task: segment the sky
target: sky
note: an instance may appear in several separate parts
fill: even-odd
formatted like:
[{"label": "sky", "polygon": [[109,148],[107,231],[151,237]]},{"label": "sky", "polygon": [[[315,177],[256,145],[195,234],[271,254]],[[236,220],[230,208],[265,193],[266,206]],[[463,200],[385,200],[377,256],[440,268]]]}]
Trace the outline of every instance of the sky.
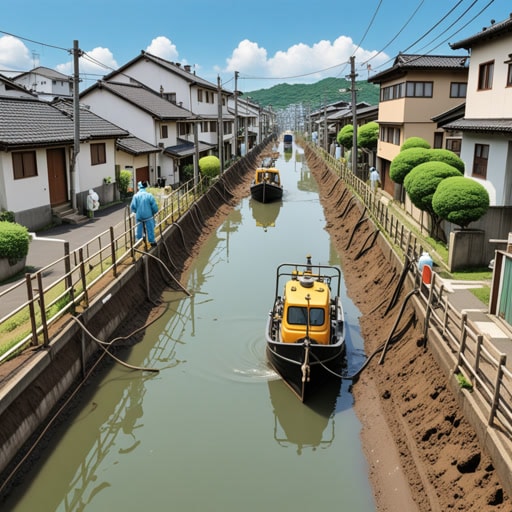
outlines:
[{"label": "sky", "polygon": [[18,0],[14,2],[3,0],[0,18],[0,73],[10,77],[42,65],[72,76],[73,70],[72,48],[76,40],[83,55],[79,64],[82,90],[139,55],[143,50],[173,62],[190,65],[197,75],[216,85],[219,78],[224,89],[235,90],[234,72],[238,72],[237,90],[246,92],[283,83],[313,83],[327,77],[346,78],[350,72],[350,57],[354,55],[357,80],[365,79],[392,66],[394,58],[400,53],[439,55],[460,55],[462,50],[452,51],[449,45],[478,33],[485,27],[508,18],[512,8],[509,0],[262,0],[255,2],[243,2],[232,0]]}]

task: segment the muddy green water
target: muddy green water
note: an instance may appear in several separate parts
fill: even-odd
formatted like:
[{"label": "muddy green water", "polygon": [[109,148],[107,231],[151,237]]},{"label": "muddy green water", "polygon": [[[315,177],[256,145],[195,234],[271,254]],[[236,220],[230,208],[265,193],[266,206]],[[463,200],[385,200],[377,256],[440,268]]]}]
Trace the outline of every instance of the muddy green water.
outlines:
[{"label": "muddy green water", "polygon": [[[360,441],[360,424],[355,414],[348,380],[341,383],[338,395],[328,397],[311,407],[301,404],[267,366],[265,358],[264,325],[273,300],[275,267],[282,262],[303,262],[309,252],[314,263],[340,264],[325,228],[325,221],[315,182],[303,161],[301,149],[295,147],[292,153],[282,154],[276,164],[281,170],[285,191],[283,202],[265,206],[245,198],[204,245],[185,284],[192,297],[172,291],[163,295],[168,312],[147,330],[143,341],[121,356],[132,365],[160,368],[158,375],[136,372],[117,366],[85,388],[78,410],[72,411],[70,421],[45,441],[45,450],[1,509],[20,512],[81,511],[93,512],[122,511],[236,512],[269,511],[310,512],[316,510],[363,512],[376,510]],[[355,372],[365,360],[358,325],[358,311],[344,293],[344,305],[347,324],[348,375]]]}]

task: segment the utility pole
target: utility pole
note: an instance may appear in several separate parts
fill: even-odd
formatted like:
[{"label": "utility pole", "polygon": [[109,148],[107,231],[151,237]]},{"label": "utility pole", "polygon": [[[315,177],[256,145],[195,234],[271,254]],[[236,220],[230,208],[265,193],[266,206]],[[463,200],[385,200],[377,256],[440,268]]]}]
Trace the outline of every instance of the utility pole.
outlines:
[{"label": "utility pole", "polygon": [[237,84],[239,72],[235,70],[235,77],[234,75],[235,84],[235,88],[234,92],[235,96],[234,103],[235,114],[234,125],[234,133],[233,152],[233,156],[237,157],[238,153],[238,91]]},{"label": "utility pole", "polygon": [[222,174],[224,171],[224,157],[223,152],[224,154],[223,148],[224,140],[223,120],[222,115],[222,97],[221,80],[219,75],[218,78],[218,113],[218,148],[220,164],[220,173]]},{"label": "utility pole", "polygon": [[73,49],[73,61],[74,65],[73,86],[73,105],[74,137],[73,151],[72,152],[70,170],[70,193],[71,205],[73,209],[77,209],[76,192],[76,162],[77,156],[80,150],[80,139],[79,96],[79,58],[81,54],[78,44],[78,40],[74,40]]},{"label": "utility pole", "polygon": [[354,175],[357,175],[357,158],[358,154],[357,139],[357,117],[356,106],[357,102],[356,97],[356,91],[355,80],[358,75],[355,72],[355,56],[351,56],[350,59],[351,68],[351,72],[349,76],[351,80],[352,106],[352,114],[353,134],[352,157],[352,171]]}]

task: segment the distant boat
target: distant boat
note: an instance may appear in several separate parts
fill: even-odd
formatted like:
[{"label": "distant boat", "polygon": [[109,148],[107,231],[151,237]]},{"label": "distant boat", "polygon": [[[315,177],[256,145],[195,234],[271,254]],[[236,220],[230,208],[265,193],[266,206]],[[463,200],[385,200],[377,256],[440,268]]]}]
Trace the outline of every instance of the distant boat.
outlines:
[{"label": "distant boat", "polygon": [[293,136],[291,132],[286,132],[283,137],[284,151],[290,151],[292,148],[293,140]]},{"label": "distant boat", "polygon": [[279,169],[272,167],[260,167],[255,170],[254,178],[250,186],[250,192],[253,199],[262,203],[269,203],[282,199],[283,193],[283,188],[281,182]]},{"label": "distant boat", "polygon": [[277,267],[275,296],[273,306],[269,314],[265,332],[267,358],[270,365],[302,402],[321,392],[329,382],[339,382],[346,352],[344,314],[340,298],[341,272],[337,267],[318,265],[312,265],[310,255],[305,264],[297,264],[283,263]]}]

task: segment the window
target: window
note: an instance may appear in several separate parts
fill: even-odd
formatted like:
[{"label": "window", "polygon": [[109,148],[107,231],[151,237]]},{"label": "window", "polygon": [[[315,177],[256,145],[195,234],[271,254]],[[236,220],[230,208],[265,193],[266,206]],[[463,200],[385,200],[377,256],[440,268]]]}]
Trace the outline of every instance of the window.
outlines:
[{"label": "window", "polygon": [[479,68],[478,85],[478,90],[487,90],[492,89],[493,76],[494,68],[494,61],[480,64]]},{"label": "window", "polygon": [[13,171],[14,179],[19,179],[37,176],[37,172],[36,151],[26,151],[24,152],[20,152],[12,153]]},{"label": "window", "polygon": [[168,125],[161,125],[161,138],[163,139],[167,139],[168,137]]},{"label": "window", "polygon": [[508,64],[507,77],[507,81],[506,85],[508,86],[512,86],[512,63],[510,63]]},{"label": "window", "polygon": [[433,82],[406,82],[406,97],[432,97],[433,87]]},{"label": "window", "polygon": [[202,89],[198,89],[197,94],[197,98],[198,102],[203,102],[203,91]]},{"label": "window", "polygon": [[178,123],[179,136],[184,136],[189,135],[192,131],[192,124],[190,123],[181,122],[183,123]]},{"label": "window", "polygon": [[475,144],[475,148],[473,166],[473,176],[474,176],[486,179],[486,175],[488,162],[489,150],[489,145],[485,144]]},{"label": "window", "polygon": [[[289,324],[294,325],[307,325],[308,311],[307,307],[290,306],[288,310],[287,320]],[[320,308],[310,308],[309,313],[309,326],[323,326],[325,319],[324,310]]]},{"label": "window", "polygon": [[447,138],[446,141],[446,149],[447,149],[453,152],[459,156],[460,156],[461,146],[461,139],[459,138]]},{"label": "window", "polygon": [[441,132],[435,132],[434,135],[434,149],[439,149],[443,147],[443,133]]},{"label": "window", "polygon": [[400,145],[401,131],[400,127],[386,126],[381,126],[380,133],[380,139],[384,142],[390,143],[396,145]]},{"label": "window", "polygon": [[453,98],[464,98],[466,97],[467,89],[467,83],[462,83],[452,82],[450,85],[450,97]]},{"label": "window", "polygon": [[168,93],[163,93],[162,96],[164,99],[174,104],[176,104],[176,94],[175,92],[172,92]]},{"label": "window", "polygon": [[387,101],[404,97],[403,91],[404,89],[404,83],[400,83],[387,87],[383,88],[381,91],[381,101]]},{"label": "window", "polygon": [[105,143],[94,143],[90,145],[91,165],[95,165],[102,164],[106,163],[106,148]]}]

